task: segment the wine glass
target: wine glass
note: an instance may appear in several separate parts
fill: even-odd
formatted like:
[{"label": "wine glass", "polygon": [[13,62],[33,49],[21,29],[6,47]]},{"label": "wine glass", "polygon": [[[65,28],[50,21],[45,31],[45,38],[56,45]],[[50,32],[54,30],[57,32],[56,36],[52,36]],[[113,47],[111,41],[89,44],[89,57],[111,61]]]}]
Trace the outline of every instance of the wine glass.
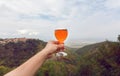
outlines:
[{"label": "wine glass", "polygon": [[[64,28],[59,28],[54,30],[56,31],[54,32],[56,39],[61,43],[59,44],[64,44],[64,42],[66,39],[68,35],[68,30]],[[56,56],[67,56],[67,53],[63,52],[60,52],[56,53]]]}]

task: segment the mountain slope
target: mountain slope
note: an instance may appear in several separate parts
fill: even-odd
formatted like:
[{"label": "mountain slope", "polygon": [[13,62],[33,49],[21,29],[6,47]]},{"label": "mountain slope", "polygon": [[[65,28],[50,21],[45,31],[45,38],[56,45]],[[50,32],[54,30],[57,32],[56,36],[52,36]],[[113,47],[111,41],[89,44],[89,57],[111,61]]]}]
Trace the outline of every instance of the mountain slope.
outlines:
[{"label": "mountain slope", "polygon": [[[105,42],[98,43],[90,45],[84,46],[86,47],[81,48],[76,51],[72,51],[75,50],[68,47],[66,47],[65,52],[67,52],[68,56],[64,57],[61,57],[57,59],[48,59],[38,71],[35,76],[120,76],[120,43],[116,42],[105,41]],[[13,69],[10,69],[18,66],[30,57],[36,53],[43,48],[46,44],[46,42],[39,40],[29,40],[25,42],[11,43],[9,43],[5,45],[0,45],[0,76],[2,76],[7,72],[11,70]],[[55,58],[57,58],[56,56]]]},{"label": "mountain slope", "polygon": [[0,44],[0,55],[1,53],[0,58],[0,66],[3,65],[1,66],[15,67],[19,65],[28,59],[42,49],[46,44],[46,42],[40,40],[34,39],[29,39],[24,42],[24,41],[13,42],[9,42],[5,44]]},{"label": "mountain slope", "polygon": [[77,53],[80,57],[79,66],[79,71],[78,69],[79,73],[78,72],[77,76],[82,76],[80,75],[87,76],[120,76],[120,43],[116,42],[104,41],[106,42],[103,42],[95,44],[89,45],[79,49],[79,50],[76,51]]},{"label": "mountain slope", "polygon": [[76,53],[81,54],[91,51],[93,51],[97,49],[102,45],[105,45],[109,43],[109,41],[106,41],[98,43],[87,45],[85,46],[76,50]]}]

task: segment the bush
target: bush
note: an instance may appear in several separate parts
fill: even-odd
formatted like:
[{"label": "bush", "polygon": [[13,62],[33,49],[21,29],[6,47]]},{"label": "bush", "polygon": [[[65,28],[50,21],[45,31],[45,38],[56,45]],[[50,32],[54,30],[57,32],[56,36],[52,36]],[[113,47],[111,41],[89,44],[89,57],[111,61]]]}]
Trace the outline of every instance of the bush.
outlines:
[{"label": "bush", "polygon": [[9,71],[11,70],[9,68],[4,66],[0,66],[0,76],[2,76]]}]

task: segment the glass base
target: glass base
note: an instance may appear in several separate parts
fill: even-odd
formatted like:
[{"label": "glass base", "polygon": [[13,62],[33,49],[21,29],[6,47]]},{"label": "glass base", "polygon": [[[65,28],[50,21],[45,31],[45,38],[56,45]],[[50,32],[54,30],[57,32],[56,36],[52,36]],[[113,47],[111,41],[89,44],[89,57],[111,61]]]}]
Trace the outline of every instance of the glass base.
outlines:
[{"label": "glass base", "polygon": [[60,52],[56,53],[57,58],[58,57],[63,56],[64,57],[68,55],[67,53],[63,52]]}]

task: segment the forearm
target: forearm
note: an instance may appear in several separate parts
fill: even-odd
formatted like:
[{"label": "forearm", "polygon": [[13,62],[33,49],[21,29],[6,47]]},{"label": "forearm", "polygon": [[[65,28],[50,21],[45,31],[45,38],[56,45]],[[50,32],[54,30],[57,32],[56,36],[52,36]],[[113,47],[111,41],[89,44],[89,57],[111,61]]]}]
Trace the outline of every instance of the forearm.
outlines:
[{"label": "forearm", "polygon": [[34,75],[39,68],[40,68],[43,63],[47,58],[47,52],[46,54],[44,50],[46,49],[43,49],[43,50],[31,58],[20,66],[14,70],[3,76],[34,76]]},{"label": "forearm", "polygon": [[38,53],[34,56],[28,60],[20,66],[14,70],[10,72],[3,76],[34,76],[34,75],[38,69],[42,66],[43,62],[51,55],[54,53],[58,52],[59,51],[64,48],[64,46],[59,44],[59,42],[57,41],[52,41],[48,42],[46,46],[42,51]]}]

